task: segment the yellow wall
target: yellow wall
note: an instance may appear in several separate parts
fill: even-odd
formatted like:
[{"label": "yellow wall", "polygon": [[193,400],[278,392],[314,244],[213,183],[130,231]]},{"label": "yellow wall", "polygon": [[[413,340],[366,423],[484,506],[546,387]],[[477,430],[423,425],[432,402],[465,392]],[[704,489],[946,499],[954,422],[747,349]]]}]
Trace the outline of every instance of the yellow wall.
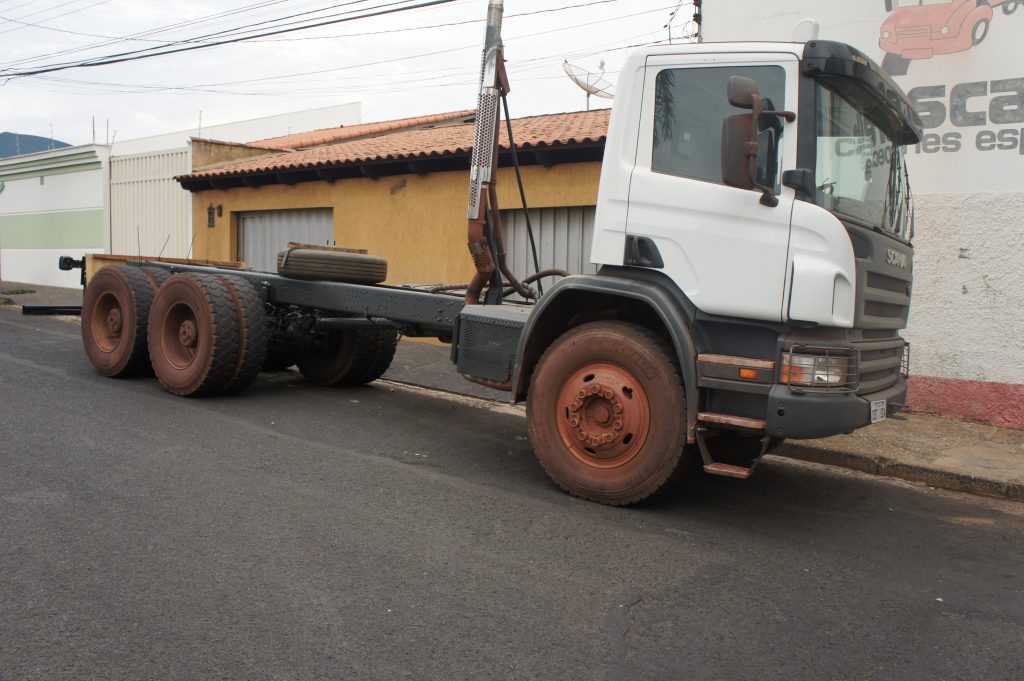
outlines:
[{"label": "yellow wall", "polygon": [[[334,236],[337,246],[364,249],[389,261],[388,283],[426,284],[467,282],[474,272],[466,244],[466,215],[468,195],[468,175],[467,171],[426,174],[342,180],[331,183],[322,181],[260,187],[202,191],[193,193],[194,257],[221,260],[237,260],[237,213],[247,211],[307,208],[333,208]],[[551,167],[529,166],[523,168],[527,199],[531,208],[596,205],[601,163],[575,163]],[[499,170],[499,203],[502,208],[522,208],[513,170]],[[224,206],[212,229],[207,227],[207,206]]]}]

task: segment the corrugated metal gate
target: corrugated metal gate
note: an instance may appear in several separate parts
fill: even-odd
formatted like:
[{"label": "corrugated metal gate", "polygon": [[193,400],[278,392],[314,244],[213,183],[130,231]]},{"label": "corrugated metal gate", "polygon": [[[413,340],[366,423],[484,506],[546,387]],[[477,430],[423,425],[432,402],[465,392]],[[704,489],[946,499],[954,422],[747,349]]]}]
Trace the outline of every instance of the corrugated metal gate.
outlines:
[{"label": "corrugated metal gate", "polygon": [[[534,209],[530,211],[541,269],[560,268],[575,274],[594,274],[597,268],[589,262],[596,211],[594,206]],[[521,279],[534,272],[534,268],[527,231],[525,211],[521,210],[502,211],[502,219],[506,236],[507,261],[513,273]]]},{"label": "corrugated metal gate", "polygon": [[290,242],[295,242],[328,246],[333,240],[333,210],[329,208],[312,209],[280,210],[239,213],[238,221],[238,257],[255,270],[271,272],[276,271],[276,254]]},{"label": "corrugated metal gate", "polygon": [[191,239],[191,194],[183,190],[173,177],[190,172],[188,151],[183,149],[110,158],[110,195],[111,251],[115,254],[175,257],[187,257]]}]

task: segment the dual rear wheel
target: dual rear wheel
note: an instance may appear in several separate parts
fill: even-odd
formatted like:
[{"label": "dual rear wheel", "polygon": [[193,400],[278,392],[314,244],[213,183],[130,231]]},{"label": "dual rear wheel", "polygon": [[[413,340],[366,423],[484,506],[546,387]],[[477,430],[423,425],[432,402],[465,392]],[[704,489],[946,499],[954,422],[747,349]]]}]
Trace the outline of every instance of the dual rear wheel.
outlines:
[{"label": "dual rear wheel", "polygon": [[153,267],[120,266],[101,269],[90,281],[83,298],[82,333],[87,357],[99,373],[111,377],[155,374],[166,391],[185,397],[237,392],[249,386],[265,367],[298,363],[303,374],[313,382],[325,385],[357,385],[373,381],[386,371],[394,355],[397,335],[393,327],[328,333],[323,341],[293,357],[268,356],[269,337],[266,307],[258,290],[244,279],[228,275],[191,273],[170,274],[167,270]]}]

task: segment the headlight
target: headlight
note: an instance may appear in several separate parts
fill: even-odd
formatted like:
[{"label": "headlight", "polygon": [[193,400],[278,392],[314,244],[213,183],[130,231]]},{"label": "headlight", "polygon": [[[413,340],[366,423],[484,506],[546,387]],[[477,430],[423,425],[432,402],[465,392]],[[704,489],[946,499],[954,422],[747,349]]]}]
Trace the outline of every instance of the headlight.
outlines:
[{"label": "headlight", "polygon": [[884,31],[882,34],[882,38],[886,40],[890,39],[891,35],[892,34],[888,31]]},{"label": "headlight", "polygon": [[781,372],[781,383],[793,385],[827,387],[841,386],[850,383],[851,356],[821,355],[805,355],[788,353],[783,356]]},{"label": "headlight", "polygon": [[947,26],[943,26],[940,32],[943,36],[948,35],[951,29]]}]

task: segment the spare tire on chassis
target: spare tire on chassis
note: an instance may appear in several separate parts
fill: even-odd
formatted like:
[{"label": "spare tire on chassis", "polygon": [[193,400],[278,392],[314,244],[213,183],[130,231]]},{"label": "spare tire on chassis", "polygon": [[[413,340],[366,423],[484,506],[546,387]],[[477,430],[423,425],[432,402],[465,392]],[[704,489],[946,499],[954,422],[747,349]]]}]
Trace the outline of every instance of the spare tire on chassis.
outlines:
[{"label": "spare tire on chassis", "polygon": [[290,248],[279,253],[277,259],[277,269],[279,274],[287,278],[365,284],[375,284],[383,282],[387,277],[387,263],[384,259],[363,253],[322,248]]},{"label": "spare tire on chassis", "polygon": [[144,268],[123,265],[99,269],[85,288],[82,307],[81,329],[85,351],[90,362],[101,375],[112,377],[149,374],[150,370],[147,340],[147,322],[151,305],[158,287],[158,277]]}]

